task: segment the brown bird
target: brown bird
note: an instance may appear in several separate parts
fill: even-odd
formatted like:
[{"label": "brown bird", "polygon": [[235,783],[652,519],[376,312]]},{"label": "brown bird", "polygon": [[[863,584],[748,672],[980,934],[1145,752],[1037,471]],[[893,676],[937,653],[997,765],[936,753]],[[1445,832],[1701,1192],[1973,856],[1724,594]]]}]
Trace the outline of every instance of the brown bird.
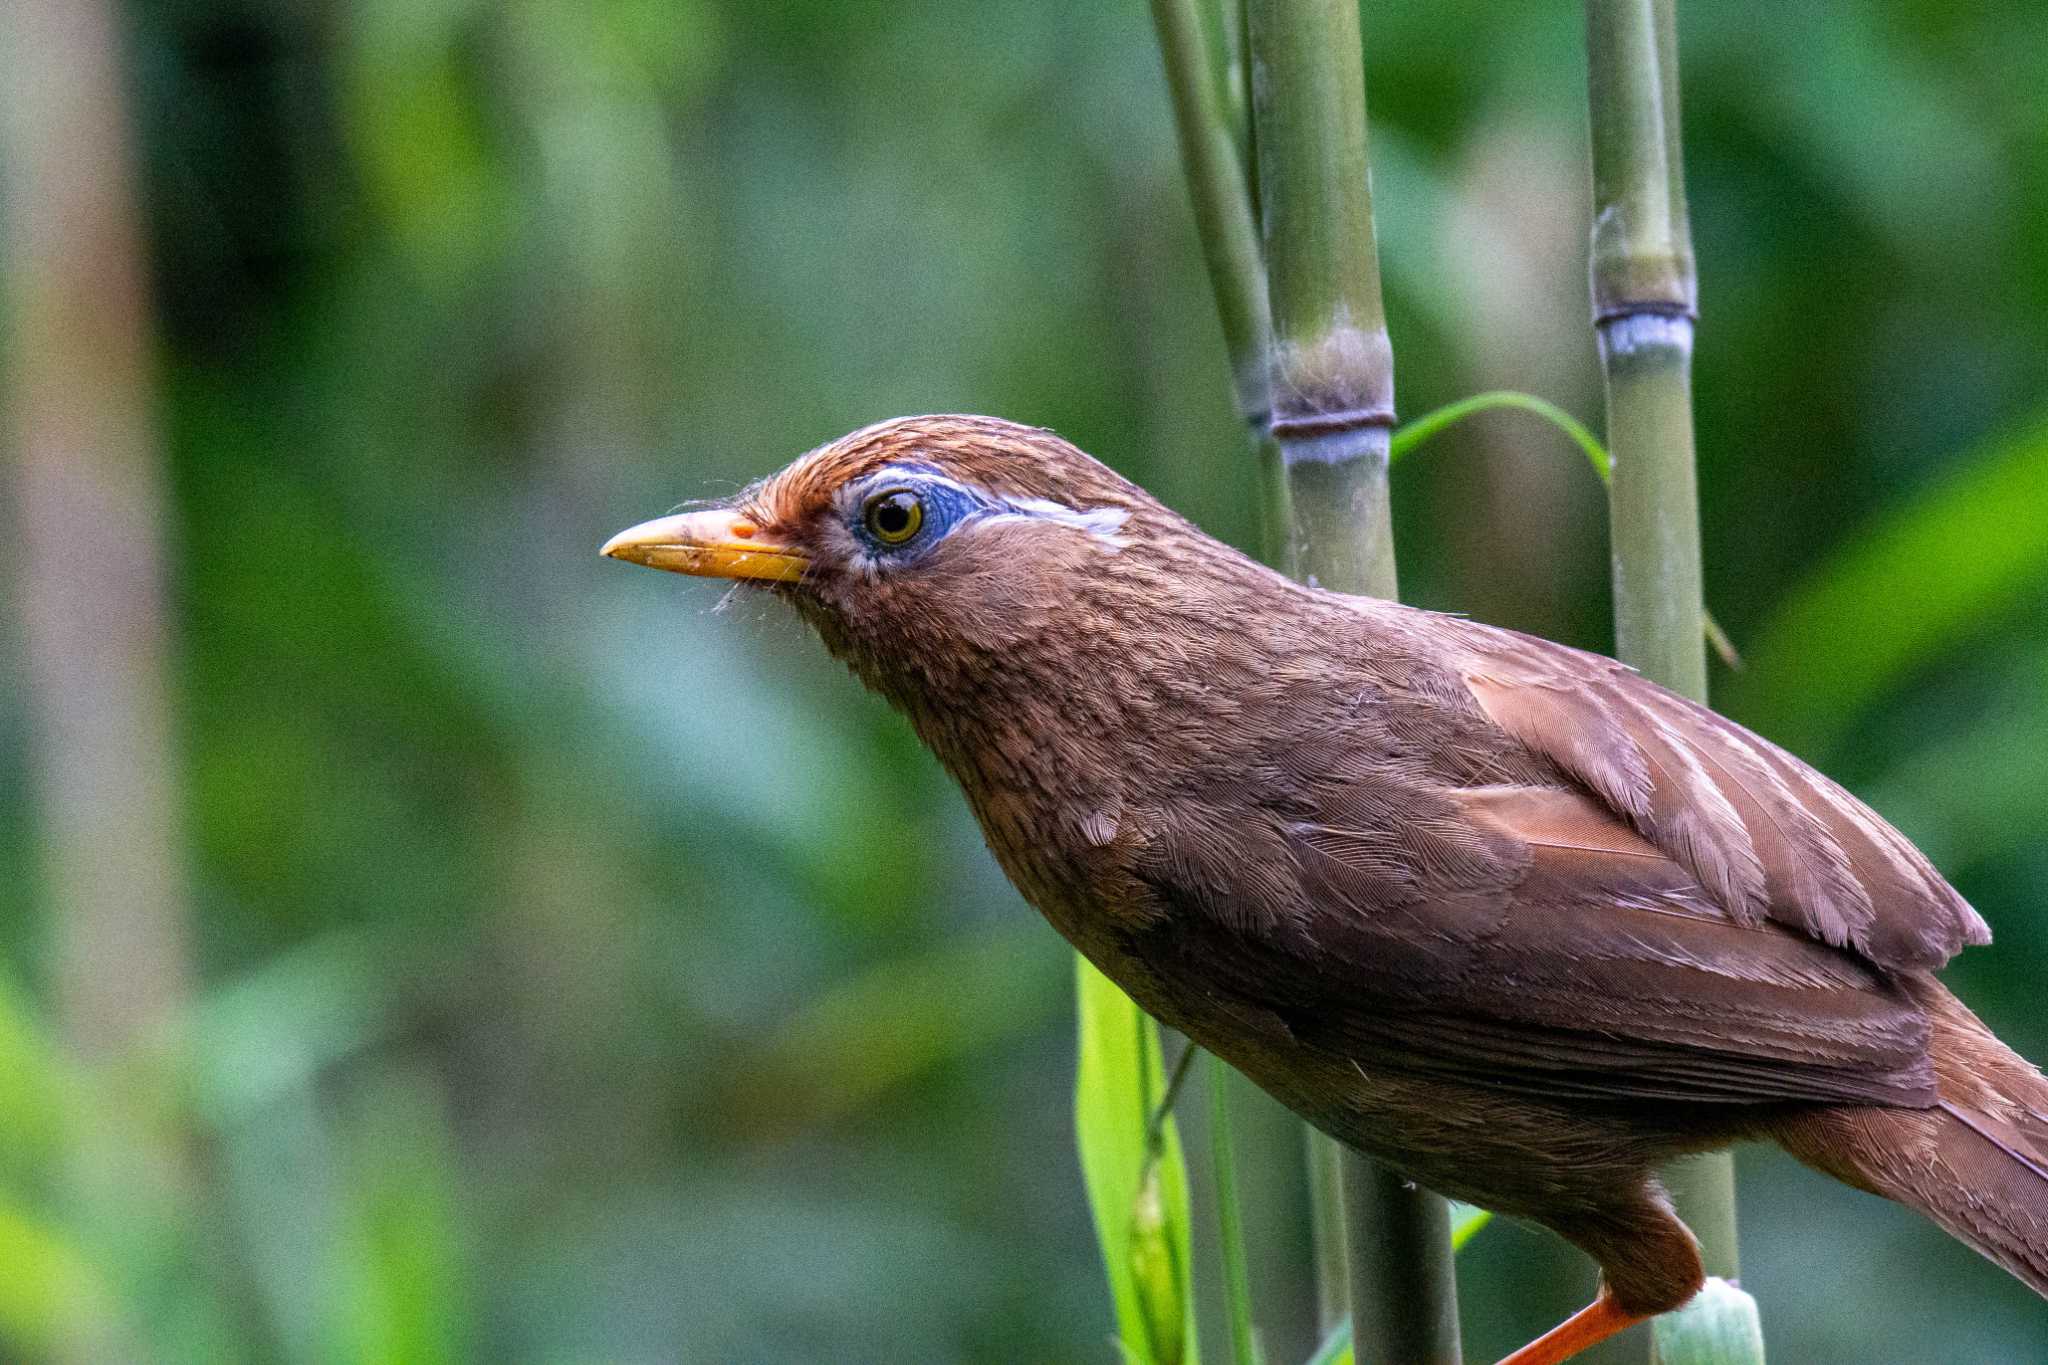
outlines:
[{"label": "brown bird", "polygon": [[1323,1131],[1442,1193],[1545,1225],[1592,1255],[1604,1274],[1595,1303],[1509,1360],[1544,1365],[1691,1298],[1704,1282],[1696,1245],[1653,1175],[1671,1157],[1767,1138],[1833,1177],[1904,1203],[2048,1295],[2048,1084],[1933,977],[1963,945],[1988,942],[1987,925],[1908,841],[1850,793],[1776,746],[1605,658],[1466,620],[1300,585],[1235,552],[1054,434],[984,417],[938,415],[880,423],[816,450],[727,503],[636,525],[603,547],[617,559],[760,586],[792,604],[854,673],[898,707],[964,790],[994,854],[1027,901],[1147,1011],[1234,1065]]}]

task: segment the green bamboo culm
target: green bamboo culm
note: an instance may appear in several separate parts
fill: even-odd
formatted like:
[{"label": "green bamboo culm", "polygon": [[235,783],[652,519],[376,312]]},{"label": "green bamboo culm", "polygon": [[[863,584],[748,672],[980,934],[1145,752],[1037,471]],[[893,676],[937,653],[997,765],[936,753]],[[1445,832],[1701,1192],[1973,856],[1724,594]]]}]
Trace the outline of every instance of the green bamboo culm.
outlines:
[{"label": "green bamboo culm", "polygon": [[1253,207],[1227,91],[1217,72],[1222,35],[1206,33],[1197,0],[1151,0],[1151,8],[1173,109],[1175,127],[1201,247],[1232,372],[1234,397],[1254,448],[1268,443],[1270,414],[1267,356],[1271,335],[1267,287]]},{"label": "green bamboo culm", "polygon": [[[1353,0],[1248,0],[1253,145],[1273,333],[1268,362],[1273,434],[1284,473],[1284,566],[1297,576],[1336,590],[1393,598],[1397,592],[1388,489],[1389,440],[1394,418],[1392,355],[1383,313],[1370,193],[1365,94],[1358,10]],[[1460,1359],[1449,1213],[1446,1202],[1360,1157],[1343,1153],[1341,1182],[1327,1180],[1335,1150],[1326,1137],[1310,1135],[1312,1191],[1341,1183],[1348,1297],[1364,1359],[1450,1365]],[[1327,1235],[1330,1210],[1321,1208],[1319,1285],[1332,1281],[1338,1239]],[[1321,1312],[1326,1323],[1338,1309],[1326,1296]]]},{"label": "green bamboo culm", "polygon": [[1595,199],[1591,257],[1592,302],[1607,390],[1608,446],[1616,464],[1610,487],[1617,647],[1623,659],[1666,686],[1702,701],[1707,691],[1701,624],[1703,605],[1690,383],[1697,282],[1684,194],[1678,115],[1678,82],[1670,0],[1588,0],[1588,61]]},{"label": "green bamboo culm", "polygon": [[[1673,0],[1587,0],[1588,87],[1594,194],[1590,272],[1593,315],[1606,388],[1617,655],[1646,676],[1703,703],[1707,692],[1698,501],[1691,404],[1691,365],[1698,293],[1683,181]],[[1732,1282],[1739,1272],[1732,1159],[1723,1154],[1689,1159],[1664,1172],[1681,1215],[1698,1236],[1708,1275]],[[1665,1365],[1762,1360],[1761,1353],[1700,1348],[1699,1342],[1762,1341],[1759,1333],[1694,1333],[1681,1320],[1712,1302],[1725,1315],[1731,1300],[1718,1292],[1658,1323],[1654,1349]],[[1754,1301],[1739,1295],[1734,1311],[1755,1315]]]},{"label": "green bamboo culm", "polygon": [[[1240,70],[1244,54],[1243,12],[1189,0],[1150,0],[1194,217],[1233,379],[1233,391],[1260,473],[1266,559],[1284,570],[1291,566],[1288,490],[1278,444],[1272,431],[1270,397],[1272,337],[1268,284],[1257,213],[1247,166],[1249,137],[1232,95],[1250,84]],[[1339,1150],[1333,1142],[1305,1127],[1319,1330],[1327,1333],[1346,1317],[1348,1271],[1344,1245]],[[1241,1307],[1233,1296],[1240,1285],[1230,1281],[1232,1320]],[[1225,1259],[1235,1251],[1225,1233]],[[1226,1229],[1237,1226],[1232,1215],[1222,1220]]]},{"label": "green bamboo culm", "polygon": [[[1269,356],[1272,340],[1268,287],[1239,117],[1233,109],[1234,27],[1227,14],[1193,0],[1150,0],[1196,226],[1231,369],[1234,397],[1259,469],[1268,559],[1285,567],[1288,539],[1285,527],[1286,491],[1279,450],[1271,429]],[[1207,31],[1204,13],[1218,24],[1219,32]]]},{"label": "green bamboo culm", "polygon": [[[1264,497],[1268,553],[1277,553],[1286,543],[1277,508],[1284,494],[1278,448],[1271,435],[1267,355],[1272,341],[1267,284],[1244,157],[1241,121],[1231,108],[1231,27],[1223,14],[1194,0],[1151,0],[1151,7],[1193,212],[1231,371],[1234,397],[1268,497]],[[1216,1120],[1211,1125],[1212,1166],[1220,1247],[1225,1269],[1224,1298],[1235,1358],[1244,1365],[1254,1352],[1249,1279],[1237,1190],[1237,1157],[1228,1122],[1228,1067],[1219,1060],[1208,1071]]]},{"label": "green bamboo culm", "polygon": [[1286,475],[1290,565],[1298,575],[1336,589],[1392,598],[1397,592],[1387,481],[1388,444],[1394,420],[1392,355],[1383,313],[1368,173],[1366,109],[1357,7],[1334,0],[1249,0],[1254,140],[1258,153],[1258,192],[1274,334],[1268,361],[1273,430]]},{"label": "green bamboo culm", "polygon": [[[1246,177],[1245,140],[1230,109],[1230,32],[1206,33],[1197,0],[1151,0],[1194,213],[1234,379],[1235,395],[1265,473],[1269,558],[1284,569],[1334,588],[1392,597],[1397,592],[1387,497],[1388,440],[1393,420],[1391,355],[1382,312],[1367,176],[1365,105],[1357,14],[1348,5],[1250,2],[1245,13],[1252,56],[1259,68],[1250,145],[1258,149],[1258,199]],[[1355,1297],[1380,1356],[1421,1361],[1457,1360],[1456,1305],[1445,1203],[1364,1162],[1348,1160],[1335,1143],[1310,1129],[1307,1135],[1319,1316],[1324,1331],[1335,1327]],[[1385,1253],[1346,1255],[1346,1223],[1354,1240]],[[1286,320],[1276,341],[1272,321],[1284,308]]]},{"label": "green bamboo culm", "polygon": [[1227,1316],[1230,1328],[1233,1365],[1261,1365],[1255,1340],[1248,1266],[1241,1223],[1229,1092],[1234,1075],[1227,1063],[1212,1055],[1209,1060],[1208,1075],[1213,1176],[1219,1218]]}]

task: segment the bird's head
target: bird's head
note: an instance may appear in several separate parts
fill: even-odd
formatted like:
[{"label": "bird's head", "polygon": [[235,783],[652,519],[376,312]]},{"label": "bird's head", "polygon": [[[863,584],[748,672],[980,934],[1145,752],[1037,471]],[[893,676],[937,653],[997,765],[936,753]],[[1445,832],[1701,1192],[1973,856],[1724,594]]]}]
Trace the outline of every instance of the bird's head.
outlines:
[{"label": "bird's head", "polygon": [[635,525],[606,543],[603,554],[630,562],[767,589],[791,602],[868,682],[913,709],[936,689],[989,686],[993,675],[1023,669],[1072,669],[1088,637],[1170,578],[1167,560],[1225,551],[1129,481],[1048,431],[976,416],[927,416],[880,422],[813,451],[728,501]]}]

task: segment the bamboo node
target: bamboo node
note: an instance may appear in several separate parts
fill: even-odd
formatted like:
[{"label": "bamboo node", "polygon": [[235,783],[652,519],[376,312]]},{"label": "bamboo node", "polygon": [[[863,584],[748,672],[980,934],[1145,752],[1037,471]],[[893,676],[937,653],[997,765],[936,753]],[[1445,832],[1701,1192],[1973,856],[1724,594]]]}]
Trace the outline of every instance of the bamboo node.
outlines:
[{"label": "bamboo node", "polygon": [[1597,325],[1602,348],[1610,357],[1625,357],[1644,350],[1683,350],[1689,353],[1693,344],[1695,324],[1691,314],[1680,312],[1641,311],[1599,320]]},{"label": "bamboo node", "polygon": [[1272,417],[1269,429],[1275,437],[1283,439],[1329,435],[1375,427],[1391,429],[1395,421],[1395,415],[1391,407],[1375,405],[1330,412],[1313,411]]}]

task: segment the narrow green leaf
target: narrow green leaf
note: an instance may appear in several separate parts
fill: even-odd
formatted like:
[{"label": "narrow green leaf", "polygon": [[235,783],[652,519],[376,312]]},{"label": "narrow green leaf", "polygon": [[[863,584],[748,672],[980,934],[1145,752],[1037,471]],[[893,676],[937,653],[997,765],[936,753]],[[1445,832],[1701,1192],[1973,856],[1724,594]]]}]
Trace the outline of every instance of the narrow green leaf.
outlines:
[{"label": "narrow green leaf", "polygon": [[1764,1342],[1756,1302],[1747,1293],[1720,1277],[1710,1277],[1698,1295],[1685,1308],[1656,1317],[1652,1324],[1652,1365],[1765,1365]]},{"label": "narrow green leaf", "polygon": [[1159,1160],[1146,1160],[1131,1213],[1129,1262],[1146,1331],[1156,1357],[1164,1363],[1186,1360],[1187,1312],[1181,1272],[1186,1263],[1175,1244],[1166,1213]]},{"label": "narrow green leaf", "polygon": [[1170,1116],[1159,1124],[1157,1161],[1147,1162],[1147,1132],[1167,1088],[1157,1027],[1113,984],[1077,955],[1076,980],[1078,1059],[1075,1100],[1076,1135],[1084,1179],[1116,1311],[1118,1339],[1125,1358],[1140,1365],[1177,1365],[1198,1360],[1194,1329],[1187,1181],[1180,1139]]},{"label": "narrow green leaf", "polygon": [[1452,1231],[1451,1235],[1453,1250],[1459,1251],[1494,1219],[1492,1211],[1461,1203],[1452,1203]]}]

